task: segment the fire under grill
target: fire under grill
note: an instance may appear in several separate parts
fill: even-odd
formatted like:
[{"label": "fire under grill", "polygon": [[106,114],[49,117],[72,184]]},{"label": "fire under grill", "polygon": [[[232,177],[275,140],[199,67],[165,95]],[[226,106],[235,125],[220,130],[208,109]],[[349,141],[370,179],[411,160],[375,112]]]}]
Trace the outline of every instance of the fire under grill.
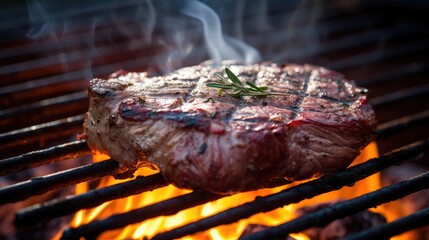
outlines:
[{"label": "fire under grill", "polygon": [[[230,197],[195,191],[93,221],[78,227],[66,227],[75,213],[133,195],[142,195],[168,185],[160,173],[142,176],[103,188],[95,188],[103,176],[118,176],[120,166],[112,159],[96,162],[90,162],[91,153],[84,140],[77,140],[76,135],[81,133],[84,115],[88,107],[86,88],[90,77],[104,77],[121,68],[131,71],[161,72],[188,65],[197,64],[207,59],[209,54],[191,51],[187,57],[173,59],[168,66],[152,61],[175,50],[179,43],[156,41],[155,35],[168,36],[168,29],[153,26],[152,41],[142,41],[147,38],[132,32],[146,25],[141,23],[149,20],[146,8],[160,9],[149,1],[123,1],[119,3],[107,1],[104,5],[77,7],[70,2],[70,11],[64,10],[59,6],[27,5],[18,1],[2,9],[0,59],[0,183],[0,214],[13,213],[12,225],[2,222],[11,231],[0,239],[45,239],[54,235],[46,229],[55,226],[63,239],[95,239],[103,233],[162,216],[174,215],[183,210],[220,199]],[[216,10],[243,8],[239,16],[227,13],[219,17],[226,33],[235,36],[234,28],[241,27],[240,36],[261,52],[262,60],[284,61],[318,64],[341,72],[348,78],[369,89],[369,99],[375,110],[379,122],[376,141],[381,156],[332,174],[287,188],[276,193],[257,197],[250,201],[187,224],[174,226],[169,230],[157,233],[152,239],[176,239],[238,221],[349,186],[376,173],[383,173],[391,167],[407,161],[425,170],[420,174],[354,198],[343,200],[332,205],[244,237],[244,239],[277,239],[315,227],[319,227],[364,210],[402,199],[412,194],[429,188],[429,157],[426,153],[429,149],[429,84],[428,80],[429,45],[425,10],[428,5],[414,0],[406,6],[398,1],[378,3],[355,1],[348,6],[335,1],[312,3],[279,3],[282,1],[237,1],[237,3],[208,4]],[[385,239],[429,225],[429,196],[426,206],[396,220],[347,236],[346,239]],[[196,48],[204,48],[204,42],[198,34],[190,34],[196,26],[186,26],[180,29],[195,42]],[[86,181],[92,187],[82,194],[73,194],[73,186]],[[269,188],[290,184],[284,181],[269,183]],[[264,11],[264,16],[252,6]]]}]

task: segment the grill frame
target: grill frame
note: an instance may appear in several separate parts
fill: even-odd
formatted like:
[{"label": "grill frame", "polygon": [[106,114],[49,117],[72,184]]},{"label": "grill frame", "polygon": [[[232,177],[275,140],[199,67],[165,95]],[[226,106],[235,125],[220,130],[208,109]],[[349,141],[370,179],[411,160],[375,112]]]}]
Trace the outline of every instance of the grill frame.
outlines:
[{"label": "grill frame", "polygon": [[[82,110],[86,110],[87,102],[85,87],[86,76],[79,68],[80,64],[76,64],[71,71],[60,66],[54,71],[48,71],[48,75],[34,80],[30,77],[18,77],[20,83],[1,86],[0,96],[13,99],[9,101],[2,101],[2,107],[6,108],[0,111],[0,120],[3,133],[0,133],[0,149],[11,149],[10,153],[5,154],[0,161],[0,175],[10,174],[14,172],[86,155],[90,153],[83,142],[76,143],[77,148],[67,147],[71,140],[66,140],[66,146],[56,146],[56,144],[79,132],[79,125],[83,119]],[[418,39],[415,45],[410,47],[408,42],[388,48],[389,52],[378,59],[372,50],[342,58],[334,55],[347,55],[351,45],[359,48],[366,43],[350,44],[347,39],[328,44],[316,52],[297,60],[323,65],[353,76],[361,76],[365,64],[383,65],[392,58],[396,59],[402,56],[415,56],[409,61],[396,60],[400,63],[406,62],[405,67],[399,67],[392,73],[373,75],[369,78],[360,78],[358,83],[375,91],[371,100],[378,116],[382,113],[382,123],[378,127],[380,150],[384,153],[396,148],[395,144],[383,144],[385,139],[401,137],[402,131],[414,133],[427,128],[428,110],[421,106],[429,90],[429,86],[420,80],[406,89],[401,88],[404,83],[399,84],[399,92],[383,91],[383,85],[389,82],[397,83],[399,77],[418,75],[427,76],[426,69],[429,62],[427,57],[419,57],[429,50],[424,44],[428,38]],[[6,201],[21,200],[33,195],[81,182],[117,173],[117,163],[111,160],[106,164],[90,164],[86,167],[73,169],[67,172],[59,172],[50,177],[36,178],[0,189],[0,195]],[[138,64],[139,60],[147,61],[147,57],[136,58],[133,57],[120,63],[115,62],[105,64],[101,63],[93,68],[93,74],[103,76],[125,66],[136,71],[147,69],[149,64]],[[32,84],[37,89],[54,89],[70,82],[78,84],[56,94],[50,90],[47,94],[36,97],[34,102],[25,102],[30,99],[22,96],[32,90]],[[198,203],[215,199],[220,197],[196,193],[182,197],[187,201],[171,199],[173,206],[178,205]],[[25,62],[17,56],[12,55],[18,70],[11,70],[6,75],[7,79],[13,79],[17,71],[22,70],[31,76],[32,69],[18,69]],[[150,52],[153,56],[163,51],[155,46],[149,45],[134,54]],[[398,106],[406,111],[406,115],[394,113],[394,120],[386,121],[385,116]],[[404,100],[417,99],[417,104],[412,104],[417,110],[411,111],[401,105]],[[371,14],[380,12],[379,7],[362,1]],[[38,147],[37,136],[43,137],[51,148]],[[9,41],[10,45],[16,44],[18,49],[23,46],[31,46],[35,43],[22,38],[23,45]],[[146,185],[140,190],[137,185],[128,192],[135,193],[148,190],[152,185]],[[345,31],[345,24],[332,24],[332,28]],[[331,12],[327,17],[328,21],[337,22],[336,15]],[[77,238],[72,230],[64,234],[69,234],[70,239]],[[176,213],[178,209],[164,210],[167,214]],[[429,136],[419,133],[416,138],[424,139]],[[111,196],[118,197],[117,190],[111,190]],[[325,64],[323,57],[335,59]],[[154,181],[153,186],[163,185],[161,181]],[[43,50],[41,55],[35,57],[35,61],[44,56]],[[18,98],[16,106],[9,103]],[[58,180],[65,176],[69,178],[63,182]],[[26,208],[18,216],[25,216]],[[96,236],[88,233],[89,240]],[[68,129],[60,134],[55,131]],[[156,212],[157,208],[155,205],[151,211]],[[15,200],[9,196],[19,196]],[[418,24],[424,23],[411,19]],[[272,14],[281,14],[281,10]],[[128,2],[133,7],[134,1]],[[193,202],[189,203],[188,199],[194,199]],[[363,42],[368,41],[362,36]],[[391,10],[395,6],[388,6]],[[362,23],[355,23],[359,27]],[[50,39],[37,39],[46,41]],[[18,226],[20,220],[16,219]],[[274,59],[279,57],[274,54]],[[121,55],[118,59],[123,60]]]}]

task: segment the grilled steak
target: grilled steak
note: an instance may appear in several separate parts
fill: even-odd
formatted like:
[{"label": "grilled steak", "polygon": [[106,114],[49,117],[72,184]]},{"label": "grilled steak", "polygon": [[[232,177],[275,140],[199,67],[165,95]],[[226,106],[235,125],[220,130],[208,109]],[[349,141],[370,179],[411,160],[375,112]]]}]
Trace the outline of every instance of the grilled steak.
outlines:
[{"label": "grilled steak", "polygon": [[[165,76],[149,76],[145,73],[116,72],[107,80],[97,79],[91,80],[89,89],[90,105],[84,126],[87,142],[92,149],[106,153],[129,169],[145,166],[159,169],[168,181],[180,187],[205,190],[224,194],[260,188],[273,179],[301,180],[322,175],[347,167],[365,146],[374,138],[375,118],[371,106],[367,104],[365,90],[344,79],[343,75],[318,66],[289,64],[282,66],[271,63],[264,63],[248,65],[227,61],[220,64],[206,62],[199,65],[180,69]],[[250,81],[259,86],[268,86],[271,91],[286,93],[262,98],[254,97],[236,98],[225,94],[218,96],[217,89],[208,87],[205,83],[216,81],[215,73],[222,73],[227,66],[243,81]]]}]

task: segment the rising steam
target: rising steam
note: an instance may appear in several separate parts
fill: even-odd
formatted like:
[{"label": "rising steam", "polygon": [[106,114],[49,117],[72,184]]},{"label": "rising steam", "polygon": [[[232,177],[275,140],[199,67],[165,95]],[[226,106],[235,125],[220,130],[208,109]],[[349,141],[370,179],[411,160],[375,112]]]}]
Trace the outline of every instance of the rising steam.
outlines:
[{"label": "rising steam", "polygon": [[[261,60],[257,50],[244,42],[242,34],[239,38],[226,35],[223,31],[221,21],[217,12],[206,4],[196,0],[176,1],[168,1],[164,0],[150,1],[125,0],[121,1],[90,1],[84,5],[80,4],[65,6],[55,2],[33,1],[28,1],[29,20],[34,24],[26,36],[41,42],[41,47],[58,52],[58,62],[64,63],[63,70],[68,70],[70,64],[79,61],[85,69],[95,75],[104,74],[103,70],[93,67],[100,57],[106,60],[112,53],[135,54],[142,53],[134,60],[127,60],[113,64],[112,68],[139,68],[139,64],[147,70],[160,73],[165,73],[184,66],[196,64],[209,59],[215,61],[227,60],[231,59],[247,63]],[[115,39],[122,39],[121,44]],[[77,17],[82,14],[85,18]],[[155,48],[159,52],[153,53]],[[110,68],[109,72],[116,71]],[[75,34],[79,34],[77,40]],[[79,41],[83,44],[75,44]],[[106,40],[111,42],[106,44]]]},{"label": "rising steam", "polygon": [[211,59],[217,61],[232,59],[247,63],[258,61],[260,58],[258,51],[252,47],[243,42],[223,34],[220,20],[218,15],[209,6],[197,1],[188,1],[181,10],[185,14],[199,20],[203,26],[204,40]]}]

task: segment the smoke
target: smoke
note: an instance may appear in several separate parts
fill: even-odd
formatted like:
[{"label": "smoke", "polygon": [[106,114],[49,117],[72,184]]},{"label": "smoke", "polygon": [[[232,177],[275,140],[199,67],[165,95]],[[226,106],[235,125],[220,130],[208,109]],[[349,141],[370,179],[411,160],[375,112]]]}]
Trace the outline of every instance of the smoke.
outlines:
[{"label": "smoke", "polygon": [[[61,64],[63,71],[75,71],[77,77],[84,78],[101,77],[106,76],[118,69],[124,69],[134,71],[147,71],[151,74],[163,74],[185,66],[195,65],[207,60],[219,61],[224,60],[234,60],[246,63],[259,61],[290,62],[310,62],[329,66],[329,60],[313,58],[326,49],[334,49],[338,46],[323,46],[323,39],[329,38],[329,25],[320,22],[325,5],[325,1],[239,0],[234,1],[224,0],[109,0],[101,1],[91,0],[75,2],[27,0],[28,12],[32,26],[26,36],[40,43],[40,47],[47,56],[45,61],[39,65]],[[335,28],[346,28],[357,21],[335,23]]]},{"label": "smoke", "polygon": [[[51,59],[55,56],[56,62],[61,64],[64,71],[82,69],[86,78],[107,74],[119,68],[145,70],[158,73],[165,73],[184,66],[196,64],[206,60],[212,60],[216,62],[223,60],[235,60],[248,63],[260,60],[259,52],[247,43],[238,24],[242,24],[240,18],[235,19],[233,36],[227,34],[222,27],[222,22],[217,12],[207,4],[194,0],[171,1],[163,0],[148,0],[140,1],[134,0],[112,1],[89,1],[85,3],[68,4],[63,7],[60,2],[46,1],[32,1],[27,2],[29,17],[33,27],[27,32],[27,37],[39,42],[40,46]],[[243,10],[244,1],[237,1],[236,7],[231,11],[238,13]],[[226,17],[229,13],[223,13]]]},{"label": "smoke", "polygon": [[252,47],[243,42],[223,34],[220,20],[218,15],[208,6],[198,1],[188,1],[181,11],[187,15],[198,19],[203,25],[203,30],[204,38],[207,50],[209,52],[211,60],[218,61],[232,59],[247,63],[258,61],[260,58],[258,51]]}]

